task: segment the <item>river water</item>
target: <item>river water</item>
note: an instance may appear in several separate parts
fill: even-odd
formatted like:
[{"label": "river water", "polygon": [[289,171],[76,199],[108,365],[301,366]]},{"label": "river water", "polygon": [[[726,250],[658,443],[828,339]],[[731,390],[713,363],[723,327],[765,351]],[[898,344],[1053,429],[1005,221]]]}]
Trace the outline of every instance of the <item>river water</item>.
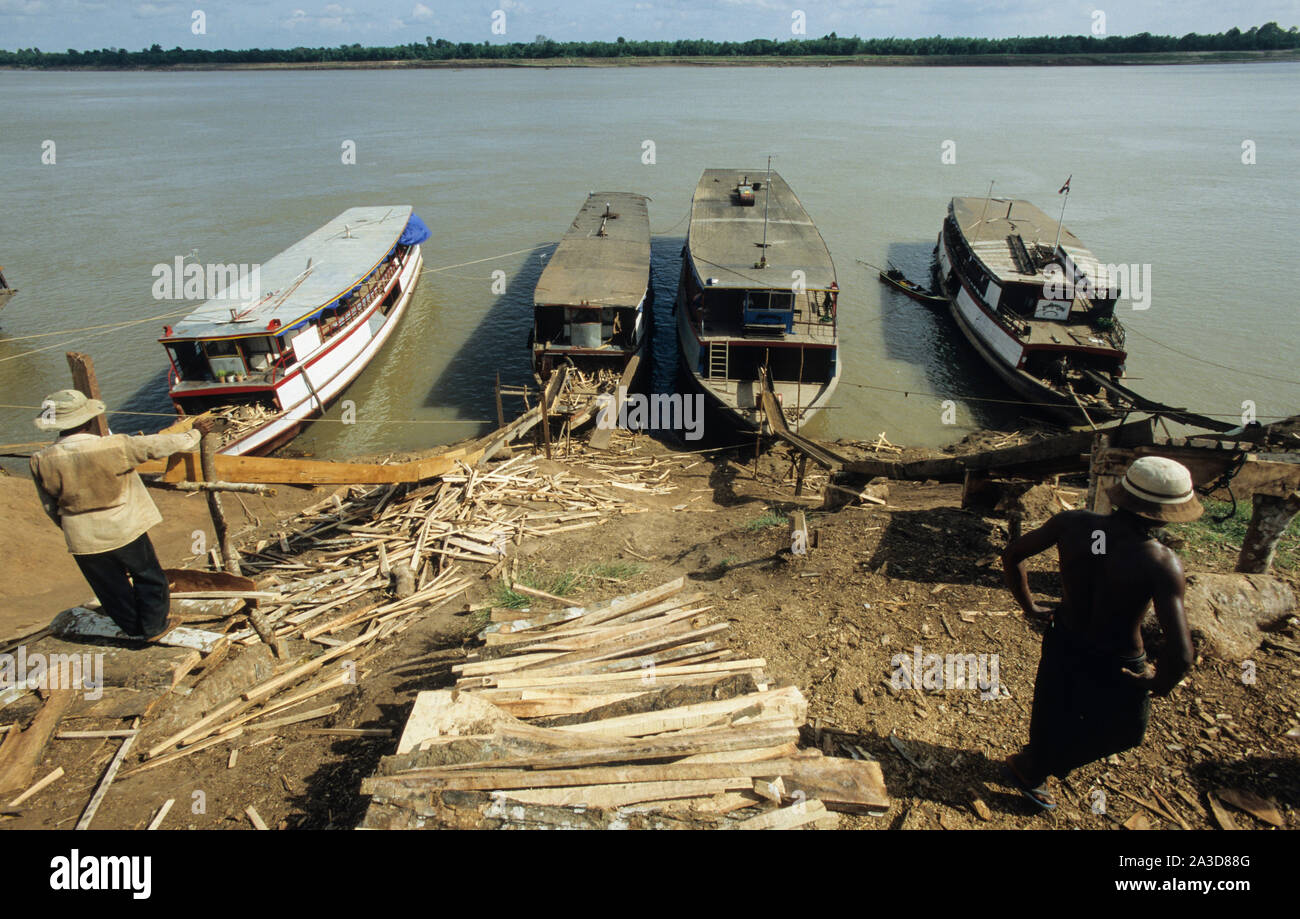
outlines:
[{"label": "river water", "polygon": [[[355,424],[342,424],[338,406],[295,441],[292,449],[330,458],[423,448],[483,432],[495,418],[492,384],[530,382],[526,343],[532,289],[546,256],[592,190],[630,190],[650,195],[660,352],[672,356],[671,312],[692,190],[705,166],[762,168],[768,154],[817,222],[839,270],[842,377],[838,396],[807,433],[937,446],[983,425],[1018,425],[1020,412],[945,316],[887,290],[860,261],[896,264],[925,281],[931,252],[949,198],[987,192],[1028,198],[1056,216],[1063,180],[1073,176],[1064,222],[1106,263],[1151,266],[1148,309],[1120,304],[1129,335],[1131,386],[1153,397],[1208,413],[1236,416],[1249,401],[1261,418],[1295,413],[1299,399],[1295,181],[1300,172],[1300,64],[1063,68],[687,68],[161,73],[0,73],[1,264],[19,293],[0,314],[0,403],[30,407],[69,381],[64,350],[91,353],[105,395],[115,431],[156,430],[168,414],[160,317],[190,305],[152,297],[155,266],[196,250],[199,262],[258,264],[353,205],[412,204],[434,232],[424,247],[425,272],[402,327],[345,397],[355,403]],[[37,441],[30,408],[0,408],[0,444]],[[946,425],[942,402],[952,399],[958,410]],[[506,293],[493,292],[497,270],[505,273]],[[344,163],[348,141],[355,143],[355,164]]]}]

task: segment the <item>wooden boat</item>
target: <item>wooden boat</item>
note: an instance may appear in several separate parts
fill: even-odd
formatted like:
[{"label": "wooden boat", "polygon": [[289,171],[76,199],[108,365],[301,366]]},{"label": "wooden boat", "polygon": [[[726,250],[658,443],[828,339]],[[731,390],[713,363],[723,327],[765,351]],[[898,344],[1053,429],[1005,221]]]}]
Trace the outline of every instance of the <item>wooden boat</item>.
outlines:
[{"label": "wooden boat", "polygon": [[902,271],[896,268],[891,268],[886,271],[879,271],[879,277],[881,281],[912,298],[928,305],[940,305],[947,306],[949,301],[947,297],[934,294],[927,289],[906,278]]},{"label": "wooden boat", "polygon": [[409,206],[353,207],[259,267],[260,283],[249,297],[233,283],[199,306],[160,339],[169,357],[169,395],[181,415],[208,413],[227,420],[219,452],[229,454],[264,454],[290,441],[308,420],[319,416],[365,368],[389,338],[409,304],[423,262],[419,245],[430,233]]},{"label": "wooden boat", "polygon": [[961,197],[952,199],[936,245],[935,286],[946,295],[956,325],[1000,378],[1031,407],[1074,424],[1109,419],[1123,413],[1124,403],[1096,379],[1119,381],[1125,372],[1125,332],[1114,311],[1119,291],[1107,288],[1109,280],[1093,255],[1077,237],[1028,201],[1002,198]]},{"label": "wooden boat", "polygon": [[640,353],[646,340],[646,307],[653,299],[650,271],[650,230],[646,197],[628,192],[600,192],[590,194],[544,268],[534,290],[533,326],[530,335],[533,370],[539,384],[544,383],[559,364],[571,364],[582,376],[618,380],[634,357]]},{"label": "wooden boat", "polygon": [[739,428],[754,430],[762,421],[760,368],[767,367],[771,389],[795,431],[826,406],[839,381],[837,322],[838,288],[834,265],[821,234],[781,175],[765,170],[707,169],[694,192],[676,307],[680,361],[683,377]]},{"label": "wooden boat", "polygon": [[5,277],[3,272],[3,268],[0,266],[0,311],[6,306],[10,298],[19,291],[11,287]]}]

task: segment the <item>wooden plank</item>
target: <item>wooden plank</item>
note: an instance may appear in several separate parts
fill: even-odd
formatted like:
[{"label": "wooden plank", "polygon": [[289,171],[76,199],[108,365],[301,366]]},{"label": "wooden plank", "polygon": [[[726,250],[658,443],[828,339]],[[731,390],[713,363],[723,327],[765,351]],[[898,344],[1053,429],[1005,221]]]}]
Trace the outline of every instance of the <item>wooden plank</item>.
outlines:
[{"label": "wooden plank", "polygon": [[264,831],[269,829],[253,805],[248,805],[244,811],[255,830]]},{"label": "wooden plank", "polygon": [[[624,658],[664,650],[689,643],[730,628],[728,621],[693,629],[691,622],[685,621],[665,628],[660,636],[642,640],[636,636],[612,641],[590,650],[570,652],[561,655],[553,660],[544,662],[547,670],[557,670],[562,667],[581,667],[614,658]],[[541,666],[535,663],[521,669],[526,670]]]},{"label": "wooden plank", "polygon": [[638,736],[706,726],[738,716],[742,712],[751,711],[755,715],[789,715],[799,722],[806,718],[807,702],[796,686],[766,691],[733,698],[583,723],[559,726],[555,730],[574,733],[594,733],[612,735]]},{"label": "wooden plank", "polygon": [[433,790],[504,790],[705,779],[750,778],[762,775],[786,774],[792,761],[778,760],[757,763],[697,764],[679,764],[599,767],[537,771],[484,771],[449,774],[435,778],[409,777],[405,775],[373,777],[362,780],[362,794],[370,795],[414,787]]},{"label": "wooden plank", "polygon": [[[444,475],[455,470],[459,463],[475,463],[482,455],[482,446],[470,445],[441,454],[409,462],[384,465],[217,454],[214,458],[216,476],[223,481],[251,483],[296,485],[412,483]],[[148,461],[136,470],[143,475],[161,475],[163,482],[202,481],[198,452],[173,455],[165,460]]]},{"label": "wooden plank", "polygon": [[537,789],[518,789],[501,795],[505,800],[559,806],[593,808],[613,808],[639,803],[706,797],[747,788],[752,780],[748,778],[727,778],[706,780],[649,782]]},{"label": "wooden plank", "polygon": [[262,701],[284,686],[289,685],[317,670],[325,664],[342,656],[361,644],[367,643],[376,637],[373,629],[367,632],[283,674],[256,686],[243,693],[243,698],[252,702]]},{"label": "wooden plank", "polygon": [[543,634],[522,642],[519,650],[527,652],[543,650],[550,651],[576,651],[600,647],[610,642],[632,637],[648,638],[657,634],[666,634],[665,628],[684,619],[692,619],[696,628],[705,624],[707,620],[704,614],[714,607],[706,605],[678,610],[655,618],[602,627],[595,627],[587,631],[555,637]]},{"label": "wooden plank", "polygon": [[791,771],[784,774],[787,789],[791,792],[802,791],[807,797],[820,799],[832,810],[854,813],[888,810],[890,803],[880,765],[877,761],[854,760],[835,757],[824,757],[816,759],[794,759]]},{"label": "wooden plank", "polygon": [[92,821],[117,774],[125,757],[136,739],[138,731],[124,739],[103,775],[100,783],[75,827],[76,830],[85,830],[89,828]]},{"label": "wooden plank", "polygon": [[[549,752],[543,755],[470,763],[460,763],[445,767],[416,771],[424,775],[435,776],[462,771],[520,769],[547,770],[615,763],[631,763],[641,760],[666,759],[675,757],[768,748],[794,742],[799,735],[792,722],[787,726],[731,728],[684,737],[674,735],[645,739],[630,743],[604,743],[599,746],[566,752]],[[405,776],[414,773],[398,773]]]},{"label": "wooden plank", "polygon": [[[676,666],[668,665],[646,669],[645,674],[634,677],[643,681],[648,677],[652,686],[654,679],[684,676],[717,674],[764,668],[767,662],[763,657],[700,664]],[[499,689],[520,688],[540,688],[550,686],[571,686],[575,681],[574,677],[566,675],[548,676],[529,676],[525,675],[491,677],[491,686]],[[626,671],[585,675],[580,682],[589,683],[616,682],[630,679]]]},{"label": "wooden plank", "polygon": [[792,829],[823,819],[827,814],[827,810],[823,802],[813,799],[775,810],[736,823],[733,829],[742,830]]},{"label": "wooden plank", "polygon": [[[34,720],[26,730],[17,735],[12,732],[6,734],[5,748],[9,751],[0,768],[0,795],[26,788],[32,781],[45,752],[46,747],[56,730],[58,723],[72,703],[75,694],[72,690],[60,689],[52,691]],[[10,748],[11,735],[14,743]]]},{"label": "wooden plank", "polygon": [[157,830],[175,802],[175,798],[169,798],[164,803],[146,828],[148,830]]},{"label": "wooden plank", "polygon": [[17,807],[25,801],[64,775],[64,770],[62,766],[58,766],[43,778],[38,781],[17,797],[9,802],[8,807]]}]

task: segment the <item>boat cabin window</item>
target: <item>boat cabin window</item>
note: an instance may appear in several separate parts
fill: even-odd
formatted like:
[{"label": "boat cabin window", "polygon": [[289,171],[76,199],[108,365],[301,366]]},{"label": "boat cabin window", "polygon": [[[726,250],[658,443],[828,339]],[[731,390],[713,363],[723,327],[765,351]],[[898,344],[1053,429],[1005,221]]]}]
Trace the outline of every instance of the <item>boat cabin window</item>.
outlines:
[{"label": "boat cabin window", "polygon": [[209,381],[213,378],[209,370],[208,363],[198,342],[190,340],[170,343],[166,346],[181,380],[190,381]]},{"label": "boat cabin window", "polygon": [[242,340],[241,346],[250,371],[257,373],[267,371],[275,361],[277,356],[274,346],[274,339],[267,337],[256,337]]},{"label": "boat cabin window", "polygon": [[744,297],[743,320],[746,327],[753,328],[782,328],[788,333],[793,330],[794,295],[792,291],[775,290],[747,292]]},{"label": "boat cabin window", "polygon": [[227,375],[246,373],[246,367],[235,340],[227,339],[206,341],[202,343],[213,375],[216,379],[221,380]]},{"label": "boat cabin window", "polygon": [[1029,318],[1033,316],[1041,288],[1033,285],[1019,284],[1009,284],[1003,290],[999,305],[1000,309],[1007,311],[1021,318]]}]

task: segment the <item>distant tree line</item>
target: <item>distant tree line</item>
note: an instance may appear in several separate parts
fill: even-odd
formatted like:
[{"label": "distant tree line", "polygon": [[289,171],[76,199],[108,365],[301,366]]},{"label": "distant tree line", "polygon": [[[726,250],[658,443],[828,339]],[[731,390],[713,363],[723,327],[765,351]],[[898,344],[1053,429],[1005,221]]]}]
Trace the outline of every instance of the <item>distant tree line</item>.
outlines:
[{"label": "distant tree line", "polygon": [[511,60],[563,58],[745,57],[892,56],[1134,54],[1164,52],[1256,51],[1300,48],[1300,34],[1295,26],[1284,31],[1275,21],[1243,32],[1237,28],[1215,34],[1189,33],[1181,37],[1141,34],[1126,36],[1052,36],[1001,38],[879,38],[839,37],[833,32],[821,38],[783,41],[764,39],[721,42],[703,39],[667,41],[635,41],[559,42],[541,35],[526,43],[454,42],[429,36],[424,41],[389,47],[363,47],[360,43],[329,48],[255,49],[233,50],[164,49],[158,44],[137,52],[114,48],[88,51],[44,52],[37,48],[0,51],[0,66],[44,68],[154,68],[180,65],[349,63],[390,61]]}]

